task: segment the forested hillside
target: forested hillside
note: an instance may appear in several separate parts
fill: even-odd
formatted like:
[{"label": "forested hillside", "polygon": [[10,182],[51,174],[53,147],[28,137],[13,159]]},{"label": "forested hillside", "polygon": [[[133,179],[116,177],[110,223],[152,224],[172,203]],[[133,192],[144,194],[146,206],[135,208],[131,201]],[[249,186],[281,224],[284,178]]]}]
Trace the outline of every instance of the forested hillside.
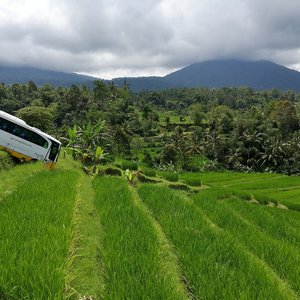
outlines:
[{"label": "forested hillside", "polygon": [[99,146],[106,155],[104,160],[114,160],[116,156],[131,160],[141,160],[150,166],[180,170],[208,170],[230,169],[250,172],[255,171],[280,172],[287,174],[298,174],[300,170],[300,157],[299,108],[300,94],[292,91],[282,92],[276,89],[263,91],[246,88],[226,88],[216,89],[198,88],[172,89],[156,92],[131,93],[126,83],[119,89],[112,83],[108,85],[101,81],[94,81],[92,88],[73,85],[69,88],[55,88],[49,85],[38,87],[32,82],[26,84],[0,85],[0,109],[23,118],[29,124],[53,134],[59,138],[65,137],[65,144],[79,146],[82,158],[91,153]]}]

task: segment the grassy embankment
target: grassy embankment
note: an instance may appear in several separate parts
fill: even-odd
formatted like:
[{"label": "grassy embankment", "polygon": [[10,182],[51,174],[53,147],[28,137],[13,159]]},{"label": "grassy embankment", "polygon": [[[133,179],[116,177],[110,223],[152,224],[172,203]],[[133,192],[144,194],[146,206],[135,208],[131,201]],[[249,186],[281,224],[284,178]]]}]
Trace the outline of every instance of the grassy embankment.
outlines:
[{"label": "grassy embankment", "polygon": [[77,184],[75,204],[73,211],[73,217],[72,226],[73,224],[72,236],[66,270],[66,298],[71,299],[82,299],[85,297],[90,297],[93,299],[104,299],[105,281],[104,267],[102,263],[102,245],[103,231],[100,218],[95,208],[95,195],[91,178],[82,174]]}]

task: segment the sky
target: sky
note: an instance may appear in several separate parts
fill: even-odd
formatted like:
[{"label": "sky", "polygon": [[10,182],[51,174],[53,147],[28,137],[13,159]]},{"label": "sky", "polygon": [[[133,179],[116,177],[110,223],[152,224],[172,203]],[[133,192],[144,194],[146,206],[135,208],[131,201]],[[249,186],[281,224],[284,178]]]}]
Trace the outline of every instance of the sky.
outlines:
[{"label": "sky", "polygon": [[193,63],[218,59],[268,60],[300,71],[300,0],[125,0],[0,0],[0,65],[19,66],[27,66],[59,71],[83,73],[105,79],[127,76],[147,76],[151,75],[162,76]]}]

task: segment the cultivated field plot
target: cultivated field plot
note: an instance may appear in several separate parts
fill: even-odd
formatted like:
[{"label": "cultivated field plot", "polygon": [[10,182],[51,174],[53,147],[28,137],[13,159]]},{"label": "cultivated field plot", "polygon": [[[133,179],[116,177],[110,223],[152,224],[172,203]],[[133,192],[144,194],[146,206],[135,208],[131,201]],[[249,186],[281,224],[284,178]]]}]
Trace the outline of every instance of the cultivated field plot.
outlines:
[{"label": "cultivated field plot", "polygon": [[41,171],[33,175],[18,186],[15,190],[8,193],[2,199],[0,203],[0,235],[1,239],[0,256],[0,299],[62,299],[65,280],[64,265],[68,255],[71,230],[72,213],[74,204],[76,173],[72,171],[51,172]]},{"label": "cultivated field plot", "polygon": [[[299,204],[298,177],[288,177],[274,174],[206,173],[179,175],[182,180],[199,180],[210,187],[195,194],[172,190],[164,184],[141,184],[137,187],[131,187],[123,177],[99,177],[92,179],[70,166],[49,172],[33,165],[19,167],[12,171],[1,173],[0,198],[0,299],[177,299],[300,299],[300,212],[252,203],[253,196],[268,197],[284,203],[288,200],[295,205]],[[24,179],[25,168],[29,175]],[[289,199],[285,199],[284,195],[289,195]]]},{"label": "cultivated field plot", "polygon": [[197,178],[207,185],[214,187],[221,187],[227,189],[227,190],[242,191],[259,196],[269,198],[285,205],[292,209],[300,210],[300,180],[299,176],[286,176],[278,174],[269,174],[253,173],[247,174],[243,173],[231,172],[225,171],[227,172],[211,172],[195,174],[183,174],[182,177],[184,179],[192,177],[193,178]]}]

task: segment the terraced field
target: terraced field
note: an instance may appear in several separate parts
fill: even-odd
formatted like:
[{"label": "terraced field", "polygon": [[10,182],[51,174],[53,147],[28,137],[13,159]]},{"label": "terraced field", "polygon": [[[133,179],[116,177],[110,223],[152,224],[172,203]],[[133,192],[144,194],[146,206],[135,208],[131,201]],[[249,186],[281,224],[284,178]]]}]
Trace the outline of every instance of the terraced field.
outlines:
[{"label": "terraced field", "polygon": [[181,174],[179,179],[187,181],[199,180],[208,187],[196,193],[171,190],[164,182],[155,184],[140,184],[136,187],[129,186],[125,179],[120,177],[99,177],[92,179],[83,174],[76,165],[67,160],[61,159],[59,169],[52,171],[43,170],[40,164],[19,166],[7,171],[0,171],[0,235],[1,239],[0,256],[0,299],[204,299],[300,299],[300,289],[300,181],[298,177],[289,177],[276,174],[245,174],[228,172],[216,173]]}]

